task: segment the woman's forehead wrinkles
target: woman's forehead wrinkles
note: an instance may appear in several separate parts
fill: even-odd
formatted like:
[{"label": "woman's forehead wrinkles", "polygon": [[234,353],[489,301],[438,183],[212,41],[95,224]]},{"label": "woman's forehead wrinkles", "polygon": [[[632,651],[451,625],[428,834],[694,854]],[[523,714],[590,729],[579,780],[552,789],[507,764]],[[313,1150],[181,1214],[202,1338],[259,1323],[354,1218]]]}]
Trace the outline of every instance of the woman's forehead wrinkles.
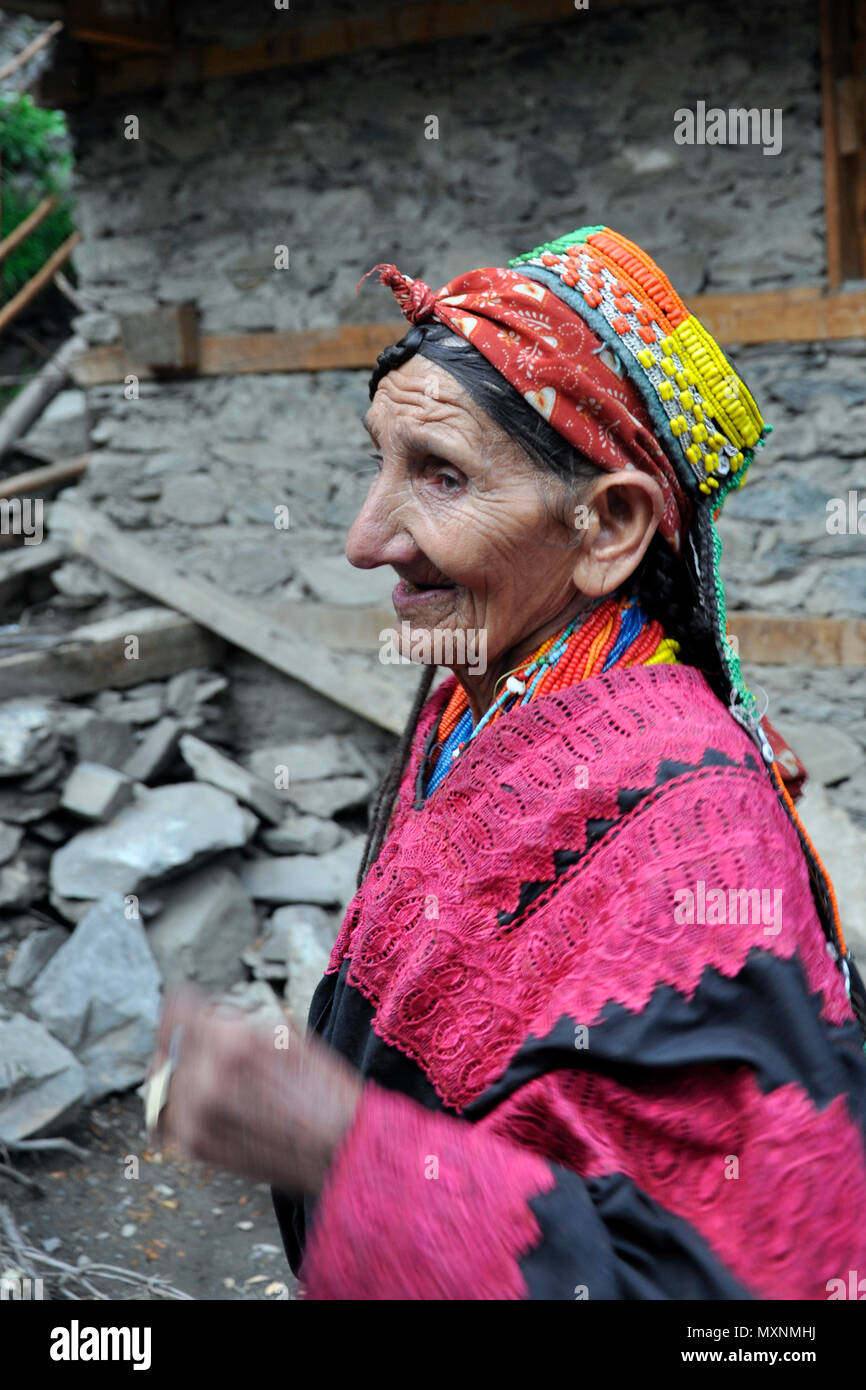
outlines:
[{"label": "woman's forehead wrinkles", "polygon": [[425,439],[438,442],[439,446],[448,443],[455,445],[477,444],[483,431],[481,421],[461,403],[439,399],[420,392],[416,399],[375,403],[370,407],[363,421],[365,427],[372,436],[378,437],[385,426],[390,434],[404,442],[415,442]]}]

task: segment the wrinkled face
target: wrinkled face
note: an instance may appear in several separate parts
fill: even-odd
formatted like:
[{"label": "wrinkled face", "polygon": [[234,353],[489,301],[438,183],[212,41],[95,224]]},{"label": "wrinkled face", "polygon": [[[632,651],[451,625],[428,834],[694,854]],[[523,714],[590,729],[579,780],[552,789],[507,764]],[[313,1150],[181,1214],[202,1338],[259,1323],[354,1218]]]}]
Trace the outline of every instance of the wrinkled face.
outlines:
[{"label": "wrinkled face", "polygon": [[401,580],[393,594],[398,619],[408,621],[412,629],[485,630],[489,663],[564,613],[566,621],[581,603],[574,582],[573,536],[551,510],[545,476],[445,370],[418,355],[382,378],[365,421],[379,456],[378,474],[348,536],[346,552],[351,564],[365,569],[390,564]]}]

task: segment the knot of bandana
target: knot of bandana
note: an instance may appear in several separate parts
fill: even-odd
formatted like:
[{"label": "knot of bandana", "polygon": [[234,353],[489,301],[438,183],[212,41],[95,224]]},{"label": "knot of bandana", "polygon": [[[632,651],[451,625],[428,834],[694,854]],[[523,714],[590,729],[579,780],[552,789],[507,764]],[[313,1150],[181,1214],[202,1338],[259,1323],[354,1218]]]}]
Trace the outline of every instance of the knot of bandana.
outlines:
[{"label": "knot of bandana", "polygon": [[381,263],[366,273],[357,284],[356,291],[368,276],[378,271],[380,282],[392,290],[405,317],[413,324],[425,322],[433,317],[437,295],[431,287],[419,279],[413,279],[401,273],[395,265],[390,263]]}]

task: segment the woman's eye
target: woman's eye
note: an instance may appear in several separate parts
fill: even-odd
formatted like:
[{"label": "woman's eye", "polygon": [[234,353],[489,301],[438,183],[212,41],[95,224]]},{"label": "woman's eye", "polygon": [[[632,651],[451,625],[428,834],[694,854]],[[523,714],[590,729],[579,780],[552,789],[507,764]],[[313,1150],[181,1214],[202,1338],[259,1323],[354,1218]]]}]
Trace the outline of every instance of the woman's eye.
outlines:
[{"label": "woman's eye", "polygon": [[439,472],[434,475],[436,479],[442,486],[442,490],[446,492],[456,492],[460,487],[460,480],[455,476],[448,473]]}]

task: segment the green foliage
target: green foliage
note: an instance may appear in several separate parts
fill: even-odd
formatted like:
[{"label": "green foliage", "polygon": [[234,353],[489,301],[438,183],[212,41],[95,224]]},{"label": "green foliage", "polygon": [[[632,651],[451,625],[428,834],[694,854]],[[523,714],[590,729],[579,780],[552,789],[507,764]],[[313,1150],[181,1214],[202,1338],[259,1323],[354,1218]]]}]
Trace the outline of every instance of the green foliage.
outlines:
[{"label": "green foliage", "polygon": [[0,303],[10,298],[24,285],[73,230],[72,211],[69,193],[72,169],[72,157],[64,112],[38,108],[27,94],[10,93],[0,96],[0,235],[5,238],[50,193],[59,197],[58,207],[0,264]]}]

